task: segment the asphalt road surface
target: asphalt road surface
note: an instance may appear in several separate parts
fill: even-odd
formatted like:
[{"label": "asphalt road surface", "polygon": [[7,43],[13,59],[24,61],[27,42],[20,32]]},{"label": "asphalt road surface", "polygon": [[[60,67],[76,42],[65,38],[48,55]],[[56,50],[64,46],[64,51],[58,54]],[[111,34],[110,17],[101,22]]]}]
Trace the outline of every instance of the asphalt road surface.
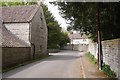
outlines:
[{"label": "asphalt road surface", "polygon": [[80,61],[80,57],[82,53],[81,52],[73,51],[62,51],[58,53],[52,53],[50,54],[54,56],[50,56],[49,58],[44,59],[40,61],[39,61],[26,65],[19,68],[15,69],[3,74],[3,78],[82,78],[80,77],[84,76],[81,70],[82,69],[80,65],[81,64]]}]

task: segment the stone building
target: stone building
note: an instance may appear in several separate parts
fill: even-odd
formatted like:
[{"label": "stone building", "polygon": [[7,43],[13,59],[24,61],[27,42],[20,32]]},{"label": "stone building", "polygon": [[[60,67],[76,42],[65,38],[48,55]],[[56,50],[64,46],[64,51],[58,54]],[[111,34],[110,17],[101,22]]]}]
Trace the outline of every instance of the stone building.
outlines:
[{"label": "stone building", "polygon": [[80,51],[82,51],[86,52],[88,49],[88,39],[86,35],[84,33],[83,35],[76,31],[76,32],[71,33],[73,34],[69,34],[70,42],[70,44],[64,48],[68,49]]},{"label": "stone building", "polygon": [[8,29],[3,26],[1,27],[2,29],[2,37],[3,35],[2,40],[3,38],[2,45],[2,57],[3,61],[2,59],[3,65],[2,63],[3,68],[5,68],[9,66],[16,65],[14,64],[21,63],[22,62],[30,59],[30,45],[27,44],[27,43],[20,39],[9,31]]},{"label": "stone building", "polygon": [[75,33],[69,34],[69,37],[71,41],[70,43],[73,44],[79,44],[84,45],[88,45],[88,40],[89,40],[87,36],[84,34],[82,34],[78,32],[73,32]]},{"label": "stone building", "polygon": [[[21,6],[3,7],[2,9],[2,13],[3,25],[4,25],[2,29],[3,29],[3,43],[2,48],[3,60],[3,64],[6,63],[6,65],[11,62],[13,61],[12,59],[9,60],[10,57],[11,58],[15,58],[13,59],[20,62],[22,61],[17,59],[20,58],[20,57],[25,59],[39,57],[39,56],[47,54],[47,29],[45,20],[43,12],[41,5],[28,5],[26,6]],[[6,62],[4,62],[5,60]],[[17,63],[19,62],[15,62]]]}]

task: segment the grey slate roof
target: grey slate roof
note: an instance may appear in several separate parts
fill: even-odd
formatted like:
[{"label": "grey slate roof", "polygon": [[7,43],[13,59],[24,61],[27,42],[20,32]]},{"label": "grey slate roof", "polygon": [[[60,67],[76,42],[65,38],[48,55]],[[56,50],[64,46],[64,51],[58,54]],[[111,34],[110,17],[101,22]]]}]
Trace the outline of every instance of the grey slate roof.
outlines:
[{"label": "grey slate roof", "polygon": [[74,34],[70,34],[69,37],[71,39],[87,39],[87,36],[85,34],[81,35],[80,33],[72,33]]},{"label": "grey slate roof", "polygon": [[[37,5],[29,5],[31,6],[28,5],[26,6],[18,6],[6,7],[2,7],[2,16],[0,16],[1,19],[2,17],[2,21],[5,23],[6,23],[9,22],[7,23],[20,22],[29,22],[31,19],[32,21],[32,19],[37,11],[39,6]],[[25,42],[17,37],[16,35],[12,34],[12,32],[11,32],[6,28],[4,28],[6,27],[2,25],[2,28],[0,25],[0,30],[2,30],[2,47],[30,47],[30,45]]]},{"label": "grey slate roof", "polygon": [[6,7],[2,7],[2,14],[3,22],[29,22],[32,18],[38,9],[38,6],[36,5],[28,5],[26,6],[18,6]]},{"label": "grey slate roof", "polygon": [[30,47],[29,44],[28,44],[20,39],[9,31],[8,29],[7,31],[7,27],[6,29],[3,25],[1,28],[0,26],[0,31],[2,28],[2,47]]}]

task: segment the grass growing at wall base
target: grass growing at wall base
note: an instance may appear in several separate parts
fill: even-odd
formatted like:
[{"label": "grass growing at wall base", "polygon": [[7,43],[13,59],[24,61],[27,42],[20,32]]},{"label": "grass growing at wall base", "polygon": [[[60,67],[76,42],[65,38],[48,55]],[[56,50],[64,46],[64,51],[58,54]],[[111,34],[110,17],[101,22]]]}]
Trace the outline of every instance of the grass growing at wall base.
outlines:
[{"label": "grass growing at wall base", "polygon": [[108,77],[112,78],[116,78],[116,73],[110,69],[110,66],[105,64],[104,62],[102,69],[105,74],[109,76]]},{"label": "grass growing at wall base", "polygon": [[[111,80],[116,80],[116,73],[110,69],[110,66],[105,64],[104,62],[102,68],[102,69],[105,74],[110,78],[114,78]],[[95,64],[99,63],[98,62],[97,59],[93,56],[95,55],[93,55],[89,52],[87,53],[86,54],[86,55],[91,62]]]},{"label": "grass growing at wall base", "polygon": [[29,64],[33,62],[41,60],[46,58],[52,55],[42,55],[41,57],[34,59],[29,60],[19,64],[14,65],[16,66],[9,67],[5,69],[2,70],[2,73],[4,73],[16,68]]},{"label": "grass growing at wall base", "polygon": [[95,55],[93,55],[89,52],[87,53],[86,54],[86,55],[91,62],[95,64],[97,64],[97,59],[93,56]]}]

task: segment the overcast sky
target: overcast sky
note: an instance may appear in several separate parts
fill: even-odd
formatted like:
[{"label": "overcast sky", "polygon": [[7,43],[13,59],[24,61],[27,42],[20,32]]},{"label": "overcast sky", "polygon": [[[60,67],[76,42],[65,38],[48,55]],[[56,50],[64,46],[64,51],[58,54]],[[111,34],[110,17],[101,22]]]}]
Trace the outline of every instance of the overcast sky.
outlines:
[{"label": "overcast sky", "polygon": [[48,9],[53,15],[58,22],[60,25],[61,23],[61,27],[65,29],[66,29],[68,24],[67,25],[65,19],[62,18],[59,13],[58,7],[53,5],[48,2],[53,0],[44,0],[44,2],[48,7]]}]

